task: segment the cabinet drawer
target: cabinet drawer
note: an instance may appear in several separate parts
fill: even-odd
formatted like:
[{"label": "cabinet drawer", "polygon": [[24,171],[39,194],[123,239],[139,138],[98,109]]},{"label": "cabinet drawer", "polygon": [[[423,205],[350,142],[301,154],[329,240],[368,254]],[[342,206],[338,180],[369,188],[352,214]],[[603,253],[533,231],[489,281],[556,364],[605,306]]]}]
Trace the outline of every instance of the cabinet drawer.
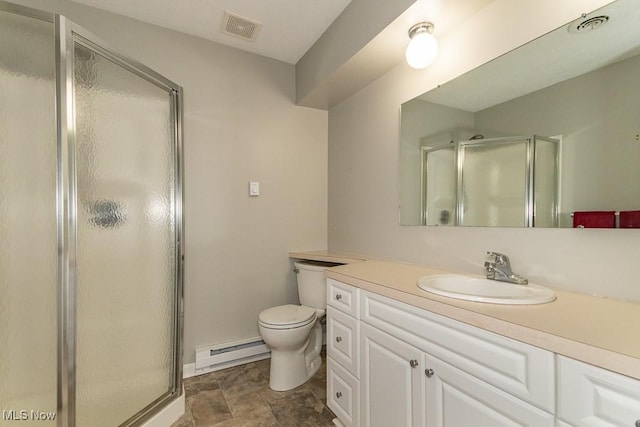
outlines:
[{"label": "cabinet drawer", "polygon": [[640,381],[635,379],[567,358],[562,356],[558,356],[558,389],[559,401],[558,416],[564,420],[576,426],[628,426],[632,427],[640,425]]},{"label": "cabinet drawer", "polygon": [[359,302],[358,304],[359,289],[332,279],[327,279],[327,304],[335,308],[356,318],[359,318]]},{"label": "cabinet drawer", "polygon": [[359,426],[359,381],[342,367],[342,366],[330,357],[327,357],[327,406],[330,408],[345,427],[354,426]]},{"label": "cabinet drawer", "polygon": [[361,320],[366,322],[448,363],[509,393],[534,404],[551,413],[555,413],[555,403],[554,356],[551,352],[462,323],[370,292],[361,291]]},{"label": "cabinet drawer", "polygon": [[429,355],[425,354],[424,365],[427,370],[425,385],[425,393],[427,422],[427,426],[442,426],[446,427],[473,426],[505,427],[510,426],[555,427],[555,416],[517,398],[470,375],[448,364]]},{"label": "cabinet drawer", "polygon": [[327,354],[349,371],[354,376],[359,377],[359,332],[359,321],[356,319],[337,310],[332,307],[328,307],[327,312]]}]

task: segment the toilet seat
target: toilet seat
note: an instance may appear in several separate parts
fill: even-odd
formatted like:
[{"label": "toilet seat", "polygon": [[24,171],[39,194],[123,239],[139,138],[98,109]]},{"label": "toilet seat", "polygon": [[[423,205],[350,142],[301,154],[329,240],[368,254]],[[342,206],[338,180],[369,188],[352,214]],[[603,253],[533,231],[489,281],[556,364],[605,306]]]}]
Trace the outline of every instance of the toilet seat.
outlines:
[{"label": "toilet seat", "polygon": [[259,315],[259,323],[264,327],[271,329],[290,329],[302,327],[308,325],[316,320],[316,310],[310,307],[299,305],[289,304],[285,305],[273,307],[263,311]]}]

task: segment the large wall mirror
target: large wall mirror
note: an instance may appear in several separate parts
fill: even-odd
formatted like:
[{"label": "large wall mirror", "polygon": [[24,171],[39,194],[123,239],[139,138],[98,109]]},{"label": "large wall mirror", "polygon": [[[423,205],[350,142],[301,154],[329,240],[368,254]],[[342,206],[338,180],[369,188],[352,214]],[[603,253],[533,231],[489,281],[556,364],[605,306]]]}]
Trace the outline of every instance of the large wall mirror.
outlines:
[{"label": "large wall mirror", "polygon": [[640,3],[636,0],[618,0],[401,105],[400,146],[400,222],[404,225],[455,225],[518,227],[640,228],[640,24]]}]

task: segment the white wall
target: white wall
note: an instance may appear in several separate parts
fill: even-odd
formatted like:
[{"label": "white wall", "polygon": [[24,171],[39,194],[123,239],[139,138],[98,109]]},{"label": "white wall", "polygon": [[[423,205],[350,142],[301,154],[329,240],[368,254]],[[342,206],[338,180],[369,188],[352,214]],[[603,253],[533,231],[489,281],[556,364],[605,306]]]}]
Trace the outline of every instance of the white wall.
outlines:
[{"label": "white wall", "polygon": [[458,271],[480,274],[487,249],[510,254],[515,271],[529,277],[533,282],[578,291],[640,301],[640,289],[637,285],[637,252],[639,233],[632,230],[603,230],[419,227],[399,226],[398,221],[398,162],[399,108],[402,103],[495,57],[605,4],[607,0],[572,1],[534,0],[515,2],[508,0],[497,0],[469,18],[460,28],[440,40],[440,55],[432,66],[423,71],[416,71],[403,64],[329,111],[329,249],[367,254]]},{"label": "white wall", "polygon": [[[466,135],[464,129],[474,129],[474,118],[473,113],[416,99],[405,103],[401,111],[400,154],[399,186],[400,196],[400,222],[404,225],[419,225],[421,221],[421,189],[422,173],[421,166],[422,160],[421,147],[432,148],[448,144],[453,140],[464,139],[462,135]],[[443,169],[442,173],[431,171],[430,176],[443,178],[449,175],[453,177],[453,172],[447,173],[448,167]],[[444,187],[436,192],[437,196],[451,194],[448,190],[452,183],[444,182]],[[432,225],[438,223],[436,213],[430,220]],[[451,204],[445,203],[446,207],[451,208]]]},{"label": "white wall", "polygon": [[344,10],[296,64],[296,99],[298,104],[325,109],[350,95],[390,69],[396,64],[395,56],[398,51],[385,49],[371,49],[373,44],[369,42],[392,21],[416,0],[351,0]]},{"label": "white wall", "polygon": [[[118,51],[132,57],[184,87],[185,218],[185,363],[194,362],[194,348],[258,336],[257,314],[269,306],[297,301],[296,280],[288,258],[288,251],[325,248],[327,239],[327,112],[294,106],[294,66],[234,49],[64,0],[19,0],[22,5],[61,12],[105,41]],[[248,184],[250,180],[260,181],[261,195],[256,198],[248,198]]]},{"label": "white wall", "polygon": [[547,136],[562,135],[562,189],[561,212],[565,224],[571,227],[570,213],[577,210],[632,210],[640,208],[640,186],[636,185],[640,180],[640,169],[637,164],[640,157],[640,145],[636,139],[640,100],[630,88],[637,87],[637,79],[640,74],[640,55],[614,64],[479,112],[475,114],[476,126],[479,134],[522,135],[534,133]]}]

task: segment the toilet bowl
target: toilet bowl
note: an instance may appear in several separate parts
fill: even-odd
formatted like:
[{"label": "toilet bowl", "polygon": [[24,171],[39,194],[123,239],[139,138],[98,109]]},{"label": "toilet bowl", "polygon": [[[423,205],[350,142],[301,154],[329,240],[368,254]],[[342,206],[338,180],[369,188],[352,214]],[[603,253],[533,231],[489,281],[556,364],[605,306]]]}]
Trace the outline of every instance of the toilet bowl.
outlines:
[{"label": "toilet bowl", "polygon": [[[319,320],[325,313],[318,313],[310,307],[293,305],[286,305],[271,308],[259,314],[259,328],[261,336],[271,351],[270,386],[273,390],[280,391],[290,390],[304,383],[317,372],[321,364],[322,328]],[[290,315],[296,311],[298,318]],[[285,322],[291,321],[290,325]]]},{"label": "toilet bowl", "polygon": [[323,333],[320,321],[325,316],[326,302],[326,285],[323,271],[330,265],[315,263],[300,262],[295,264],[301,305],[289,304],[273,307],[263,311],[258,315],[259,331],[264,341],[271,351],[270,380],[269,384],[272,389],[278,391],[284,391],[292,389],[301,385],[314,375],[322,364],[321,353],[323,338]]}]

